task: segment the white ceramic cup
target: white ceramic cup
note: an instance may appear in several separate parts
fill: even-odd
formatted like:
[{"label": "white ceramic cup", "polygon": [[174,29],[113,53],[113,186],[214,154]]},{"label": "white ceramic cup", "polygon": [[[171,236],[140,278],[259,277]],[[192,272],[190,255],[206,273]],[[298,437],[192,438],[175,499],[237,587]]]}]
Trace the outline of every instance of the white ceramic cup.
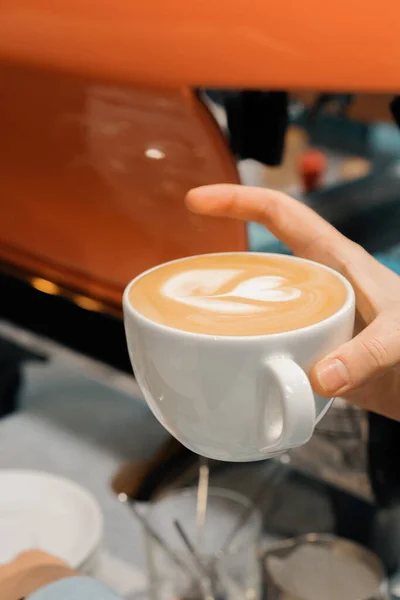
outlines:
[{"label": "white ceramic cup", "polygon": [[[129,302],[129,291],[138,278],[134,279],[126,288],[123,299],[125,329],[129,353],[136,379],[150,408],[162,425],[184,445],[198,454],[215,459],[229,461],[251,461],[265,459],[307,442],[313,434],[315,426],[327,411],[333,400],[318,396],[313,392],[307,374],[315,362],[353,336],[355,301],[353,289],[346,279],[331,269],[317,265],[334,273],[344,284],[347,290],[347,298],[341,309],[325,320],[298,330],[259,336],[218,336],[188,332],[161,325],[141,315]],[[305,261],[294,257],[287,257],[294,261]]]}]

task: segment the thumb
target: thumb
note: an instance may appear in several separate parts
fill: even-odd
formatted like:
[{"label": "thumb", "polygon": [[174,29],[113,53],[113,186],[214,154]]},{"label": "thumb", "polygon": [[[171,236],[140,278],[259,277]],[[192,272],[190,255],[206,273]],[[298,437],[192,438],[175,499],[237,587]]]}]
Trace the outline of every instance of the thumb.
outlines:
[{"label": "thumb", "polygon": [[400,324],[398,315],[386,314],[376,318],[373,322],[351,341],[343,345],[315,365],[310,374],[311,383],[315,391],[322,396],[335,396],[350,392],[363,384],[370,379],[400,362],[400,343],[399,338]]}]

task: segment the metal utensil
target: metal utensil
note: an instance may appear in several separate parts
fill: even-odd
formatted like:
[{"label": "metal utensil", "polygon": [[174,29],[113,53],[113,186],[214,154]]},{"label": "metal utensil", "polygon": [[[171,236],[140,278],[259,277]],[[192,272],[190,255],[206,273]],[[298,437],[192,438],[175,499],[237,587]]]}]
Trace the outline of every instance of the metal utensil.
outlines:
[{"label": "metal utensil", "polygon": [[197,552],[195,548],[187,534],[182,526],[178,520],[174,520],[174,525],[184,544],[189,552],[193,558],[199,570],[202,575],[202,588],[204,592],[204,597],[210,600],[214,600],[215,597],[213,593],[213,582],[211,577],[208,572],[206,567]]},{"label": "metal utensil", "polygon": [[161,537],[153,528],[146,519],[132,502],[129,506],[135,516],[139,521],[145,530],[147,534],[155,540],[163,549],[170,557],[176,565],[186,572],[192,578],[198,579],[198,576],[192,572],[191,568],[183,561],[182,561],[177,553],[170,547],[166,543]]},{"label": "metal utensil", "polygon": [[204,577],[209,578],[207,570],[204,564],[193,545],[180,522],[178,520],[174,520],[174,525],[177,531],[189,552],[194,559],[199,569],[202,573]]}]

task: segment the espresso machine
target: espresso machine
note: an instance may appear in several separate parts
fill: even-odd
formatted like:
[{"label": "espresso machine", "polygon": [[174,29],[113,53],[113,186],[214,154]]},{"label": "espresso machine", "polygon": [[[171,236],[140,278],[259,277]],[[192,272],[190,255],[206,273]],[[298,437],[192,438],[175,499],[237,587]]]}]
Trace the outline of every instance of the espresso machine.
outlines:
[{"label": "espresso machine", "polygon": [[[252,159],[271,166],[281,163],[288,124],[296,118],[294,108],[300,101],[304,109],[298,123],[316,137],[325,124],[319,116],[334,103],[340,122],[359,123],[361,146],[365,128],[376,121],[391,121],[390,105],[400,88],[400,52],[395,24],[400,16],[400,7],[395,0],[384,0],[381,4],[339,0],[334,7],[314,0],[296,4],[253,2],[192,2],[151,0],[145,3],[79,1],[15,0],[0,5],[0,203],[1,319],[20,333],[27,331],[52,340],[119,371],[131,374],[121,319],[121,297],[125,284],[140,271],[167,260],[200,253],[248,249],[248,232],[244,224],[189,215],[183,205],[183,197],[190,188],[211,183],[239,183],[236,159]],[[380,172],[369,175],[360,186],[320,190],[313,196],[314,207],[344,232],[374,252],[383,250],[382,236],[376,238],[376,227],[366,224],[357,212],[367,190],[378,189],[389,205],[396,206],[398,173],[385,163]],[[369,443],[370,480],[376,502],[391,514],[397,510],[398,468],[392,459],[398,453],[398,424],[370,415]],[[179,476],[198,459],[171,439],[148,464],[134,490],[129,484],[130,467],[115,481],[133,497],[147,499],[166,481]],[[24,335],[13,335],[2,329],[0,413],[17,410],[21,363],[27,360],[45,360],[46,355],[24,343]],[[222,107],[227,118],[225,131],[218,125],[208,101]],[[395,219],[388,217],[394,244],[400,241]],[[376,194],[367,201],[377,203]]]}]

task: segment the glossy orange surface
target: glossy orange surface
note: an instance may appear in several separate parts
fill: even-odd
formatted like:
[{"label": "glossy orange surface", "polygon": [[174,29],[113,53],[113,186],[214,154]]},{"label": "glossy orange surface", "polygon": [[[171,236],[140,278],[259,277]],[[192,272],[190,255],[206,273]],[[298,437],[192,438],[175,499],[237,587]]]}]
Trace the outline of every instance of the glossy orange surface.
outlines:
[{"label": "glossy orange surface", "polygon": [[398,39],[400,4],[399,0],[337,0],[333,3],[314,0],[149,0],[143,2],[124,0],[3,0],[0,4],[0,57],[19,61],[105,76],[147,85],[189,85],[242,86],[347,90],[391,91],[400,89],[400,46]]},{"label": "glossy orange surface", "polygon": [[0,199],[0,259],[23,270],[116,305],[120,304],[122,290],[131,278],[148,267],[178,257],[205,252],[246,249],[245,226],[232,221],[220,221],[192,215],[185,209],[183,201],[186,192],[194,186],[216,182],[237,182],[236,167],[221,133],[203,104],[188,90],[149,89],[101,83],[39,70],[3,65],[0,69]]}]

